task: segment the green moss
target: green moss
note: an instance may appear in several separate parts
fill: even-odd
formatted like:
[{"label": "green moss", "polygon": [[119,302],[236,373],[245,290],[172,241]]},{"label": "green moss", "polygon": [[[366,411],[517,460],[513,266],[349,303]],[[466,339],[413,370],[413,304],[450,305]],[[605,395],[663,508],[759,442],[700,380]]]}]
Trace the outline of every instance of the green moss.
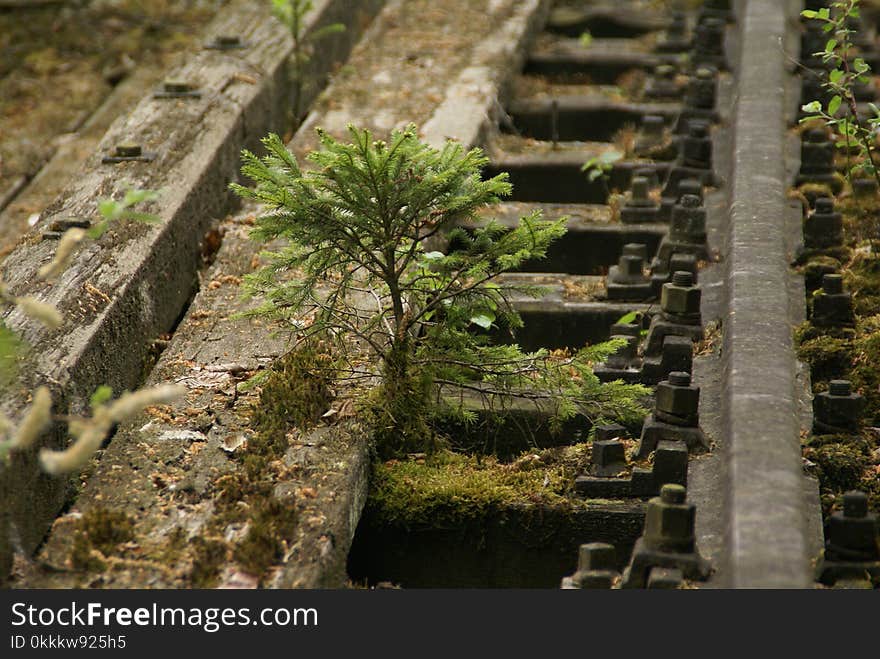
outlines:
[{"label": "green moss", "polygon": [[803,253],[796,262],[805,279],[805,285],[808,292],[821,288],[822,279],[825,274],[832,274],[840,271],[842,265],[840,260],[824,253],[818,253],[813,251]]},{"label": "green moss", "polygon": [[821,335],[814,338],[800,342],[797,351],[798,359],[808,365],[810,368],[814,384],[818,381],[825,381],[844,377],[849,371],[852,366],[853,348],[851,339]]},{"label": "green moss", "polygon": [[805,183],[797,187],[797,192],[805,198],[812,204],[818,197],[834,197],[835,191],[839,191],[843,186],[843,180],[841,176],[838,181],[836,178],[834,184],[830,185],[822,183]]},{"label": "green moss", "polygon": [[506,507],[521,504],[573,505],[569,496],[575,477],[589,464],[590,448],[587,443],[526,454],[512,463],[501,463],[495,458],[480,458],[443,451],[428,459],[412,459],[375,464],[367,506],[368,512],[380,523],[415,527],[451,528],[480,520]]},{"label": "green moss", "polygon": [[77,522],[73,534],[73,541],[70,557],[72,565],[79,570],[102,571],[106,567],[103,561],[92,553],[92,549],[97,550],[106,557],[114,554],[120,544],[133,540],[134,536],[133,522],[125,513],[98,507],[87,510]]},{"label": "green moss", "polygon": [[197,588],[211,588],[215,586],[222,566],[227,561],[229,549],[226,542],[218,538],[205,538],[197,536],[192,540],[194,552],[193,563],[190,575],[192,587]]},{"label": "green moss", "polygon": [[807,457],[817,464],[823,488],[843,492],[856,488],[862,477],[865,453],[858,444],[854,445],[847,443],[831,443],[808,450]]},{"label": "green moss", "polygon": [[74,535],[70,555],[70,562],[74,569],[90,572],[103,572],[106,568],[106,563],[98,556],[92,553],[93,548],[87,537],[82,534],[78,533]]},{"label": "green moss", "polygon": [[286,434],[293,426],[306,427],[314,424],[327,409],[332,398],[327,368],[331,365],[331,358],[324,344],[318,341],[306,343],[282,357],[274,364],[268,375],[263,381],[258,404],[254,406],[251,416],[252,427],[258,432],[257,439],[248,443],[248,453],[264,455],[278,455],[283,453],[287,446]]},{"label": "green moss", "polygon": [[874,462],[873,454],[880,445],[873,431],[867,430],[859,435],[849,435],[843,434],[816,436],[810,438],[804,450],[804,457],[814,465],[812,469],[819,481],[823,511],[826,516],[842,503],[843,493],[855,489],[862,490],[868,494],[870,507],[875,510],[880,510],[880,483]]},{"label": "green moss", "polygon": [[880,313],[880,258],[873,254],[858,254],[843,272],[845,285],[852,294],[854,310],[858,316],[870,316]]},{"label": "green moss", "polygon": [[844,341],[848,340],[852,341],[855,337],[856,333],[854,328],[846,327],[839,328],[833,327],[815,327],[811,322],[807,321],[796,327],[794,331],[794,341],[797,346],[807,341],[811,341],[821,337],[827,337]]},{"label": "green moss", "polygon": [[243,568],[260,576],[277,561],[283,557],[287,542],[291,540],[296,527],[296,514],[293,508],[285,506],[276,498],[260,500],[257,508],[250,520],[248,531],[244,539],[237,544],[234,553],[234,558]]},{"label": "green moss", "polygon": [[[258,383],[261,387],[258,399],[250,410],[250,425],[255,432],[248,437],[246,448],[235,453],[240,467],[235,473],[223,475],[214,484],[216,511],[208,527],[209,533],[222,538],[230,526],[248,522],[248,531],[232,550],[234,559],[245,569],[260,577],[280,559],[296,528],[296,513],[292,504],[279,501],[274,494],[275,482],[284,468],[281,462],[289,446],[288,435],[293,428],[306,428],[316,423],[332,401],[329,375],[333,363],[324,343],[316,340],[304,344],[279,359]],[[206,586],[214,582],[229,549],[225,543],[201,543],[195,549],[191,579],[195,586]]]},{"label": "green moss", "polygon": [[843,216],[844,231],[849,244],[854,245],[866,240],[875,240],[880,239],[880,202],[874,194],[864,197],[850,196],[838,201],[836,208]]},{"label": "green moss", "polygon": [[849,378],[856,390],[864,395],[866,404],[864,417],[868,425],[875,425],[880,416],[880,359],[880,327],[876,327],[879,317],[868,321],[864,321],[860,323],[853,345],[853,367],[849,374]]}]

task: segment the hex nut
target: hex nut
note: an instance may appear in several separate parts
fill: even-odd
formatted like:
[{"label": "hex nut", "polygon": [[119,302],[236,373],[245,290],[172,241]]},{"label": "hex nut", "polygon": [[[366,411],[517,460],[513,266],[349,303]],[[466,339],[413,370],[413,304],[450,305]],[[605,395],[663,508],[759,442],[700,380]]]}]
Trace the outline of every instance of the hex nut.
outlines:
[{"label": "hex nut", "polygon": [[678,286],[671,282],[663,284],[661,291],[661,308],[665,313],[680,315],[699,314],[701,301],[701,289],[696,286],[684,287]]},{"label": "hex nut", "polygon": [[592,444],[592,464],[600,467],[604,467],[616,464],[625,464],[626,460],[626,455],[625,446],[620,440],[607,440],[603,441],[594,441]]},{"label": "hex nut", "polygon": [[686,422],[690,425],[695,425],[698,419],[700,388],[694,385],[678,386],[671,384],[668,379],[658,384],[655,395],[655,410],[660,413],[657,417],[661,420],[668,421],[667,416],[671,416],[680,423]]},{"label": "hex nut", "polygon": [[683,486],[667,484],[661,488],[661,495],[650,500],[646,514],[643,538],[647,545],[656,550],[680,553],[688,553],[694,550],[695,505],[686,503],[686,491]]},{"label": "hex nut", "polygon": [[606,543],[596,543],[581,544],[579,548],[578,572],[585,572],[593,570],[615,570],[616,566],[616,551],[614,545]]}]

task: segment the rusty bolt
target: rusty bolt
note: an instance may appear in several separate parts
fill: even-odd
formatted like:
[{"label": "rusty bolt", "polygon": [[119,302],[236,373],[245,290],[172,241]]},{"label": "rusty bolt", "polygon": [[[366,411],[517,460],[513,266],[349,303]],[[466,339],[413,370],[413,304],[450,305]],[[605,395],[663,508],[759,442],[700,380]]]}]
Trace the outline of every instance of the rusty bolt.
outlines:
[{"label": "rusty bolt", "polygon": [[685,36],[687,28],[687,18],[685,12],[679,11],[673,11],[670,18],[670,22],[667,28],[666,32],[668,39],[679,39]]},{"label": "rusty bolt", "polygon": [[214,40],[204,46],[208,49],[221,50],[232,50],[245,48],[249,46],[239,35],[231,34],[217,35]]},{"label": "rusty bolt", "polygon": [[592,464],[596,467],[602,468],[620,464],[624,465],[626,461],[625,445],[619,440],[613,439],[602,441],[594,441],[592,444]]},{"label": "rusty bolt", "polygon": [[122,158],[136,158],[142,156],[142,148],[139,144],[133,143],[121,143],[116,145],[114,156]]},{"label": "rusty bolt", "polygon": [[811,129],[805,133],[802,139],[801,152],[801,165],[800,172],[801,176],[831,176],[834,171],[834,146],[823,129]]},{"label": "rusty bolt", "polygon": [[830,383],[829,391],[832,396],[850,396],[852,393],[852,387],[850,382],[846,380],[832,380]]},{"label": "rusty bolt", "polygon": [[816,293],[813,299],[811,322],[816,326],[822,327],[841,326],[848,326],[854,324],[854,318],[852,298],[850,294],[844,290],[842,275],[830,273],[824,275],[822,281],[822,289]]},{"label": "rusty bolt", "polygon": [[705,121],[693,120],[689,122],[687,135],[682,139],[681,158],[683,165],[691,168],[711,170],[713,149],[708,125]]},{"label": "rusty bolt", "polygon": [[645,135],[655,138],[662,138],[663,136],[665,124],[664,120],[661,116],[655,115],[647,115],[643,117],[641,125],[642,130]]},{"label": "rusty bolt", "polygon": [[172,80],[170,79],[163,82],[163,91],[170,93],[185,93],[193,90],[193,86],[188,82],[181,80]]},{"label": "rusty bolt", "polygon": [[815,200],[815,209],[804,221],[803,229],[805,244],[807,248],[819,248],[843,245],[843,228],[842,215],[836,212],[833,199],[826,197],[820,197]]},{"label": "rusty bolt", "polygon": [[616,564],[616,551],[613,545],[605,543],[589,543],[580,545],[579,549],[578,564],[578,572],[585,572],[593,570],[615,570]]},{"label": "rusty bolt", "polygon": [[584,589],[606,589],[611,587],[617,574],[615,563],[616,555],[614,546],[606,543],[590,543],[579,546],[578,563],[578,571],[571,577],[574,587]]},{"label": "rusty bolt", "polygon": [[646,588],[650,590],[663,590],[678,589],[682,584],[684,578],[681,570],[677,568],[673,568],[653,567],[650,571],[647,581]]},{"label": "rusty bolt", "polygon": [[693,552],[695,545],[694,535],[695,517],[695,505],[686,503],[686,490],[683,486],[672,484],[664,484],[661,489],[660,496],[651,499],[648,503],[646,514],[643,540],[648,547],[660,551],[683,553]]},{"label": "rusty bolt", "polygon": [[845,493],[843,511],[834,513],[828,521],[827,533],[826,558],[833,560],[860,561],[876,561],[880,556],[880,542],[876,515],[869,514],[867,496],[858,490]]},{"label": "rusty bolt", "polygon": [[684,179],[678,183],[679,201],[686,195],[697,196],[702,206],[704,198],[703,186],[701,181],[688,178],[690,179]]},{"label": "rusty bolt", "polygon": [[686,442],[669,440],[661,440],[655,449],[652,470],[655,483],[659,486],[670,483],[686,486],[687,479],[689,452]]},{"label": "rusty bolt", "polygon": [[701,66],[689,80],[685,96],[685,103],[688,107],[703,110],[713,110],[716,104],[717,90],[717,69],[710,66]]},{"label": "rusty bolt", "polygon": [[849,491],[844,496],[844,516],[851,518],[865,518],[868,514],[868,500],[865,493],[857,491]]},{"label": "rusty bolt", "polygon": [[649,183],[647,178],[637,176],[632,179],[631,192],[630,196],[626,199],[626,205],[636,207],[653,207],[657,203],[649,197]]},{"label": "rusty bolt", "polygon": [[840,274],[827,274],[823,276],[822,287],[823,292],[828,295],[838,295],[844,293],[843,278]]},{"label": "rusty bolt", "polygon": [[648,188],[655,188],[660,185],[658,171],[651,168],[641,168],[634,171],[634,177],[637,178],[639,177],[644,178],[648,181]]},{"label": "rusty bolt", "polygon": [[700,388],[692,385],[690,373],[678,371],[669,374],[668,379],[658,384],[655,395],[655,416],[657,420],[679,426],[697,427],[699,419],[699,404]]},{"label": "rusty bolt", "polygon": [[673,273],[672,281],[664,284],[661,290],[661,308],[664,313],[674,316],[687,316],[698,315],[700,312],[701,292],[700,288],[694,285],[692,273],[685,271],[678,271]]},{"label": "rusty bolt", "polygon": [[679,252],[675,252],[670,256],[669,268],[673,274],[678,271],[690,272],[692,275],[692,282],[695,284],[697,280],[697,260],[696,255]]},{"label": "rusty bolt", "polygon": [[814,399],[814,411],[816,430],[821,433],[826,432],[853,431],[858,429],[864,409],[865,401],[859,393],[853,393],[851,383],[845,380],[831,380],[828,391],[818,394]]},{"label": "rusty bolt", "polygon": [[636,256],[642,259],[643,261],[647,259],[647,245],[640,243],[626,243],[622,249],[622,254],[629,256]]},{"label": "rusty bolt", "polygon": [[873,178],[857,178],[852,181],[852,184],[854,195],[859,198],[874,198],[878,190],[877,180]]},{"label": "rusty bolt", "polygon": [[620,210],[620,218],[623,223],[636,223],[656,221],[658,205],[649,195],[650,179],[644,176],[636,175],[631,182],[631,190],[625,197],[624,205]]},{"label": "rusty bolt", "polygon": [[683,242],[695,244],[703,244],[706,240],[706,210],[702,205],[701,198],[695,195],[683,194],[678,203],[673,206],[669,235],[670,239],[676,242]]},{"label": "rusty bolt", "polygon": [[612,276],[608,277],[616,283],[637,283],[645,280],[644,269],[644,260],[639,256],[623,254],[619,259],[617,267]]},{"label": "rusty bolt", "polygon": [[694,38],[694,52],[692,58],[694,62],[700,63],[706,59],[720,57],[724,55],[724,42],[725,22],[715,18],[707,18],[698,25],[695,31]]}]

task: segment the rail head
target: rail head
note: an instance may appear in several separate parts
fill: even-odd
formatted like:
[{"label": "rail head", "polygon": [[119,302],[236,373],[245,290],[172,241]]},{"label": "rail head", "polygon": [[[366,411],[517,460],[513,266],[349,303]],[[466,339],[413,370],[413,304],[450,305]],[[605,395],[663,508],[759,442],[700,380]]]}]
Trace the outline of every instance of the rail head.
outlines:
[{"label": "rail head", "polygon": [[742,44],[734,125],[735,141],[727,251],[728,304],[724,321],[724,379],[723,416],[726,433],[723,445],[727,473],[725,551],[723,584],[735,588],[805,588],[811,585],[808,527],[798,420],[797,370],[790,317],[789,255],[783,228],[787,210],[788,174],[784,163],[786,131],[786,68],[783,46],[791,22],[793,3],[770,0],[744,0],[740,5]]}]

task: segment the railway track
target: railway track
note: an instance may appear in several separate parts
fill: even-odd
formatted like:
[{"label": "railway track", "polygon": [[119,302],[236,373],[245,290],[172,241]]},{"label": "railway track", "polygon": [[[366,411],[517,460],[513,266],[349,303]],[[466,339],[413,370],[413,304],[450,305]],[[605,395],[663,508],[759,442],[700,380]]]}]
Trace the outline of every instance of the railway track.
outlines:
[{"label": "railway track", "polygon": [[[137,267],[118,267],[91,250],[51,299],[60,303],[89,286],[116,292],[65,336],[40,335],[14,315],[8,319],[43,355],[25,385],[52,377],[72,412],[82,408],[96,385],[134,386],[147,343],[181,319],[146,383],[176,381],[190,388],[186,400],[119,429],[83,482],[72,509],[45,531],[68,494],[37,476],[33,456],[18,456],[0,475],[5,500],[17,500],[5,513],[7,557],[19,550],[13,586],[185,587],[223,585],[307,587],[389,582],[407,587],[481,587],[792,588],[878,584],[875,404],[870,356],[872,235],[866,226],[878,194],[869,182],[856,184],[862,204],[836,171],[830,136],[798,128],[799,108],[816,89],[798,60],[809,63],[811,31],[798,0],[713,0],[662,10],[647,2],[501,2],[487,3],[488,25],[449,28],[456,19],[421,3],[389,2],[289,145],[299,155],[314,147],[313,126],[339,132],[349,120],[379,132],[416,120],[425,139],[439,145],[447,136],[484,147],[491,160],[486,175],[509,171],[515,196],[494,213],[504,224],[538,208],[548,217],[568,216],[568,231],[545,259],[504,277],[511,283],[533,282],[548,289],[542,298],[513,300],[526,325],[514,337],[526,349],[575,349],[616,336],[624,346],[594,370],[600,378],[650,386],[647,415],[618,424],[579,418],[553,433],[545,411],[526,401],[473,427],[448,427],[458,458],[436,469],[419,457],[370,467],[369,439],[344,408],[318,429],[290,434],[283,475],[272,481],[272,516],[249,497],[244,515],[224,498],[234,482],[241,487],[250,406],[258,399],[242,385],[247,376],[284,358],[286,342],[234,315],[249,304],[238,299],[236,283],[253,268],[258,248],[245,237],[256,208],[248,206],[222,220],[208,199],[222,194],[241,145],[267,130],[267,108],[278,108],[285,84],[273,77],[273,32],[254,25],[258,53],[241,56],[262,74],[235,106],[250,109],[218,147],[198,147],[198,161],[163,155],[149,168],[127,165],[125,177],[143,185],[164,181],[187,190],[162,209],[163,231],[136,237],[117,260],[139,259]],[[104,186],[117,185],[116,175],[93,165],[42,220],[80,212]],[[133,527],[127,543],[90,561],[86,525],[120,513]],[[32,273],[50,250],[36,239],[7,258],[4,277],[17,294],[33,290]],[[217,226],[224,240],[189,303],[199,238]],[[154,136],[170,119],[154,119],[142,106],[101,143],[108,148],[126,130]],[[251,549],[258,524],[283,537],[278,554],[255,563]],[[868,62],[878,47],[872,15],[866,11],[857,30]],[[507,495],[511,470],[537,479],[535,489]],[[208,110],[222,122],[227,85]],[[192,133],[164,137],[191,152]],[[218,72],[218,86],[242,64]],[[404,477],[409,498],[396,500]],[[296,516],[295,529],[278,521]]]}]

